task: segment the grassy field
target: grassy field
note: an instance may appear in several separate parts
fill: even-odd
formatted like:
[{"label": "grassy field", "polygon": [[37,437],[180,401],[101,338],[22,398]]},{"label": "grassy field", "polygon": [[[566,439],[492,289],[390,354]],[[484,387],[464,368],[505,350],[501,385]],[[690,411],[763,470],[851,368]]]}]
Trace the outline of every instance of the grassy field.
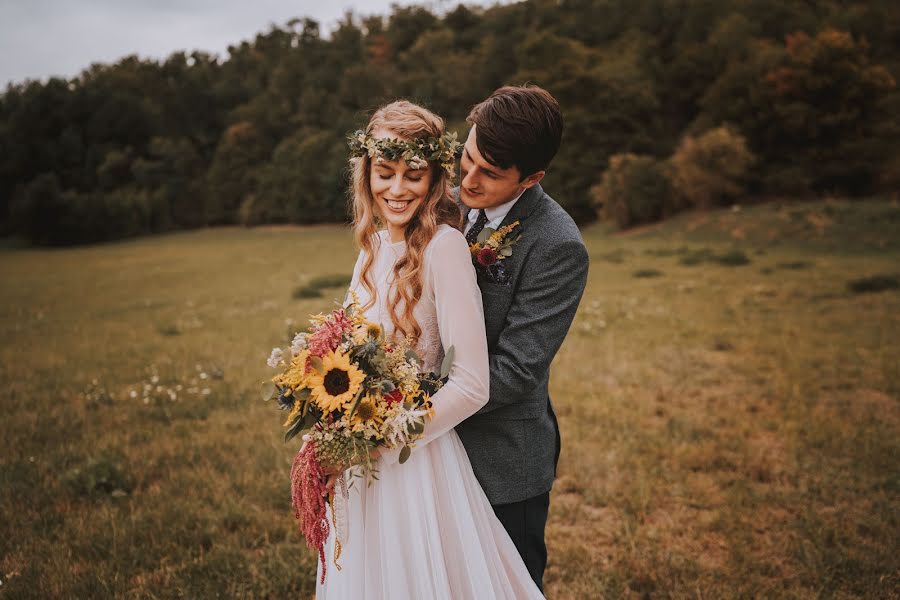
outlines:
[{"label": "grassy field", "polygon": [[[900,209],[895,202],[766,205],[735,211],[690,215],[624,236],[597,225],[583,231],[591,254],[590,281],[576,321],[553,367],[552,396],[559,415],[564,447],[547,530],[550,558],[546,579],[548,598],[900,598]],[[351,271],[355,254],[345,227],[216,229],[65,250],[0,249],[0,333],[2,357],[0,399],[0,598],[308,598],[313,594],[315,560],[297,533],[289,508],[288,470],[297,445],[281,443],[279,412],[257,396],[269,350],[341,294],[338,287],[325,288],[318,299],[310,289],[337,284]]]}]

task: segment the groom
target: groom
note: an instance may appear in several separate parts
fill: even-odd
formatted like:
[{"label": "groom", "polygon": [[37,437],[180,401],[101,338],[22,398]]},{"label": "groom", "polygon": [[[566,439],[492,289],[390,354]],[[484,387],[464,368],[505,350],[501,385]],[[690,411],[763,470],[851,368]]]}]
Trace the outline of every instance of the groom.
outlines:
[{"label": "groom", "polygon": [[472,109],[467,119],[472,126],[461,157],[459,197],[465,216],[465,234],[470,244],[477,243],[479,234],[487,227],[496,230],[509,226],[506,241],[519,240],[510,246],[511,254],[485,252],[477,255],[475,265],[482,294],[490,363],[490,400],[479,412],[456,427],[477,477],[497,515],[517,547],[531,575],[542,591],[547,554],[544,536],[550,494],[560,450],[559,428],[548,392],[549,368],[569,329],[585,287],[588,269],[588,255],[575,222],[539,185],[559,147],[563,126],[559,105],[547,91],[535,86],[501,88]]}]

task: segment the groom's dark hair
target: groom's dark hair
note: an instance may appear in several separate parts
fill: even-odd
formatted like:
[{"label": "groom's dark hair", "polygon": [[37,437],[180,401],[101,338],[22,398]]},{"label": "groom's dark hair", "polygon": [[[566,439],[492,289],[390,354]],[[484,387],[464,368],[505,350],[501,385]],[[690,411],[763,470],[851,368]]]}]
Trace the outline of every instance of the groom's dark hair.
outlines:
[{"label": "groom's dark hair", "polygon": [[557,152],[561,141],[563,122],[559,104],[549,92],[535,85],[505,86],[498,89],[488,98],[471,109],[466,121],[476,126],[476,142],[479,151],[486,160],[502,169],[517,167],[522,179],[538,171],[545,170]]}]

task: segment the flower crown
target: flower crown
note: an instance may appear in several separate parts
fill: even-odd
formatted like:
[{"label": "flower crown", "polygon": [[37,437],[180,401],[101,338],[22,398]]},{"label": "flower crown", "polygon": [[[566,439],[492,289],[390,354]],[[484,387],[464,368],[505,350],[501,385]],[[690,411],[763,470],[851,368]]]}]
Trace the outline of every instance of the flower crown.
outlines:
[{"label": "flower crown", "polygon": [[429,161],[436,162],[450,175],[454,174],[455,161],[462,152],[462,143],[458,142],[456,132],[448,132],[437,138],[432,137],[407,141],[397,139],[375,138],[361,129],[347,137],[352,157],[358,157],[367,156],[371,158],[377,157],[390,161],[404,159],[412,169],[424,169]]}]

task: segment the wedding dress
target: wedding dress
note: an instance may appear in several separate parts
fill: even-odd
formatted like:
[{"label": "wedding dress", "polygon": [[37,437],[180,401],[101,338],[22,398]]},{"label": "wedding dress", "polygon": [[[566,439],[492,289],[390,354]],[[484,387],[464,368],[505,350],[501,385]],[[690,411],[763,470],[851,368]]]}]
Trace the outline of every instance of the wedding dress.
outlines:
[{"label": "wedding dress", "polygon": [[[399,450],[388,451],[377,461],[378,479],[368,486],[357,477],[345,502],[349,521],[346,535],[341,538],[340,571],[335,565],[334,527],[325,546],[327,568],[325,584],[321,584],[321,563],[318,568],[316,600],[448,600],[537,599],[543,597],[475,477],[466,453],[453,428],[488,402],[488,362],[482,303],[468,247],[461,232],[442,224],[425,251],[422,276],[423,292],[414,312],[422,332],[417,349],[425,371],[438,371],[446,349],[454,346],[454,359],[447,384],[433,396],[434,417],[426,426],[425,438],[417,442],[405,464],[398,464]],[[377,241],[371,276],[377,291],[375,305],[365,312],[368,319],[382,324],[388,333],[393,329],[386,300],[395,262],[405,253],[405,242],[392,243],[384,230]],[[359,254],[351,285],[363,306],[370,298],[359,278],[364,253]]]}]

